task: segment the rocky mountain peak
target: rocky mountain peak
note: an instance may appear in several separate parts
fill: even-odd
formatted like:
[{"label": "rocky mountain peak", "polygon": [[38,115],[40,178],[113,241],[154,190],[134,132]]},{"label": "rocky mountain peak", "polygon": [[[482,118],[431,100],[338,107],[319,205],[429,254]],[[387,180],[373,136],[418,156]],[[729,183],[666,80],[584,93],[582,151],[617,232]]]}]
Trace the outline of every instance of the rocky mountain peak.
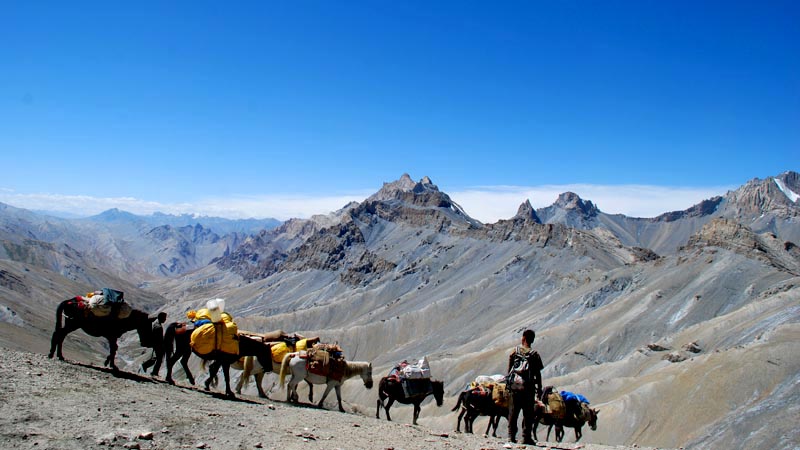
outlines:
[{"label": "rocky mountain peak", "polygon": [[770,177],[766,179],[755,178],[749,181],[743,186],[736,190],[727,193],[728,209],[732,212],[734,217],[756,216],[767,213],[773,213],[781,217],[800,216],[800,183],[798,174],[794,172],[786,172],[776,177]]},{"label": "rocky mountain peak", "polygon": [[102,212],[100,214],[90,217],[89,216],[89,220],[97,222],[134,222],[138,220],[138,217],[135,215],[126,211],[121,210],[117,208],[113,208]]},{"label": "rocky mountain peak", "polygon": [[408,173],[404,173],[398,180],[383,184],[382,188],[376,193],[369,197],[368,200],[373,201],[384,201],[398,199],[402,197],[407,193],[420,194],[428,192],[434,192],[439,193],[438,187],[434,184],[428,176],[423,177],[419,182],[414,182]]},{"label": "rocky mountain peak", "polygon": [[567,210],[573,210],[588,216],[594,216],[598,214],[599,210],[591,201],[585,201],[576,194],[572,192],[567,192],[560,194],[554,205],[554,206]]},{"label": "rocky mountain peak", "polygon": [[542,223],[535,211],[530,202],[530,200],[526,200],[525,202],[521,204],[514,218],[529,219],[537,223]]}]

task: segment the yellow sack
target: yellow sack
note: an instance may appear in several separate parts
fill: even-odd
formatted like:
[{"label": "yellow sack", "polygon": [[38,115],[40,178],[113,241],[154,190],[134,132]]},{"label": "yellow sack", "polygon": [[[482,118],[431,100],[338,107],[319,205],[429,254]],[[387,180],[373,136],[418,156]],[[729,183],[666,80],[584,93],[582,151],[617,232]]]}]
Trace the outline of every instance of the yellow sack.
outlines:
[{"label": "yellow sack", "polygon": [[281,364],[286,354],[301,351],[307,350],[308,346],[308,339],[302,339],[297,341],[294,347],[288,345],[282,341],[271,343],[271,347],[272,357],[274,363]]},{"label": "yellow sack", "polygon": [[[207,323],[200,326],[193,331],[190,338],[190,345],[195,352],[200,355],[206,355],[211,353],[216,350],[230,354],[239,354],[238,328],[231,316],[227,313],[222,313],[222,321],[217,323]],[[197,314],[198,319],[205,317],[202,314],[205,310],[200,310]]]}]

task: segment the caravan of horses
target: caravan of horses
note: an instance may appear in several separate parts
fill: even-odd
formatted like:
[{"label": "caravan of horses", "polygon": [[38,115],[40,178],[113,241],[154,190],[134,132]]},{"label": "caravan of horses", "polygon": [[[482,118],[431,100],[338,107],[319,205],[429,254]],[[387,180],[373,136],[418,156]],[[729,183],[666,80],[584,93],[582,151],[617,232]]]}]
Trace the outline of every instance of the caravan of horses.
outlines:
[{"label": "caravan of horses", "polygon": [[[367,361],[347,361],[339,345],[322,343],[318,337],[309,338],[296,334],[287,334],[281,330],[265,333],[238,330],[232,316],[224,310],[224,299],[215,299],[206,303],[205,308],[187,313],[188,321],[169,323],[161,338],[166,362],[166,382],[174,384],[173,367],[179,360],[188,383],[195,385],[195,378],[189,369],[188,360],[193,353],[202,359],[202,368],[210,360],[209,375],[205,382],[206,391],[216,384],[218,370],[222,369],[225,382],[225,396],[235,398],[230,382],[230,367],[243,371],[236,388],[238,395],[250,376],[254,376],[259,397],[268,398],[262,384],[265,373],[275,373],[279,378],[279,386],[286,389],[286,402],[299,403],[297,387],[304,380],[309,386],[308,400],[313,404],[313,385],[325,385],[325,391],[316,406],[321,408],[331,390],[335,391],[339,411],[344,412],[341,395],[341,385],[350,378],[361,378],[365,389],[373,388],[372,363]],[[157,348],[151,328],[156,316],[130,307],[125,301],[122,292],[106,288],[65,300],[57,307],[55,329],[52,336],[49,357],[64,360],[62,349],[64,339],[72,332],[81,329],[91,336],[108,339],[109,353],[104,364],[118,373],[115,361],[118,340],[125,332],[137,330],[140,346]],[[444,381],[432,379],[427,357],[416,363],[400,362],[379,381],[376,419],[383,408],[387,420],[392,420],[389,411],[394,402],[413,405],[413,425],[417,424],[423,400],[432,395],[438,407],[442,407],[444,398]],[[480,415],[490,417],[484,436],[492,429],[495,438],[500,419],[509,415],[508,398],[504,374],[479,376],[459,393],[456,404],[452,411],[459,411],[456,426],[458,433],[463,419],[465,432],[472,433],[473,423]],[[596,430],[598,410],[589,406],[589,400],[579,394],[556,390],[550,385],[535,402],[534,440],[539,423],[548,426],[547,440],[554,426],[558,443],[564,438],[564,427],[574,428],[577,443],[582,437],[581,428],[587,423],[592,430]]]}]

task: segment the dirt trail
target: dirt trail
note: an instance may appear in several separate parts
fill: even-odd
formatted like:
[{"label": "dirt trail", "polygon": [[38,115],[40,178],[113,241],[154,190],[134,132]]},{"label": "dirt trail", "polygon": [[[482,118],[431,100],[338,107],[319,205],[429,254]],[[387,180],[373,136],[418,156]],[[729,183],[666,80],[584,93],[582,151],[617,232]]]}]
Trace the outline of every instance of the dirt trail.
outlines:
[{"label": "dirt trail", "polygon": [[[0,378],[4,384],[0,392],[0,449],[97,449],[120,448],[145,449],[389,449],[504,449],[506,444],[502,440],[381,420],[359,414],[331,411],[242,396],[235,401],[191,387],[170,385],[150,377],[124,372],[115,375],[104,368],[82,363],[50,360],[44,355],[0,348]],[[591,450],[624,449],[629,447],[570,444],[541,444],[536,447],[517,445],[512,448],[586,449]]]}]

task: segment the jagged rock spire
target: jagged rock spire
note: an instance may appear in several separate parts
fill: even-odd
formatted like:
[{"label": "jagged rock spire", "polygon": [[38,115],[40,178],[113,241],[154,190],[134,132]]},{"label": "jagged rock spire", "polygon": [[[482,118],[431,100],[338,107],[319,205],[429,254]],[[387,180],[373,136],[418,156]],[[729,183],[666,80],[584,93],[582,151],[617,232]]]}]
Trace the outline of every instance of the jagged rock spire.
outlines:
[{"label": "jagged rock spire", "polygon": [[534,222],[541,223],[541,221],[535,211],[530,202],[530,200],[526,200],[525,202],[521,204],[514,218],[520,218],[528,220],[533,220]]}]

